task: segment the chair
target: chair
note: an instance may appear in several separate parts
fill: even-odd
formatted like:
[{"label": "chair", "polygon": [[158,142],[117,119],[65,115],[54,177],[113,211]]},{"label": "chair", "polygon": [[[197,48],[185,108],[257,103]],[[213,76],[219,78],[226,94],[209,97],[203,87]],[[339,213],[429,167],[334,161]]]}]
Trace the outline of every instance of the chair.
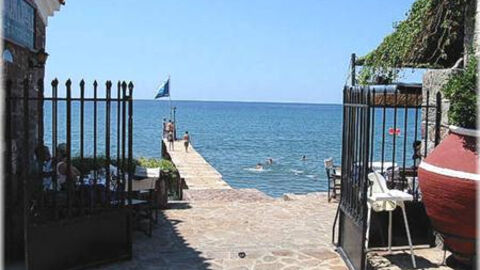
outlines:
[{"label": "chair", "polygon": [[405,192],[397,190],[391,190],[387,188],[386,181],[384,177],[377,172],[373,172],[368,175],[368,179],[370,180],[372,185],[369,189],[367,206],[368,206],[367,218],[366,245],[366,250],[368,246],[369,233],[371,217],[371,210],[378,212],[385,211],[389,212],[388,239],[388,251],[391,252],[392,224],[392,213],[398,205],[402,210],[406,232],[411,254],[411,258],[413,267],[416,268],[416,263],[414,255],[413,248],[405,208],[404,201],[413,201],[413,196]]},{"label": "chair", "polygon": [[328,181],[328,202],[330,202],[332,198],[337,199],[337,195],[340,195],[341,185],[341,175],[340,168],[334,165],[333,162],[333,158],[329,158],[324,160],[324,164]]},{"label": "chair", "polygon": [[[142,231],[150,237],[152,236],[153,218],[153,210],[152,203],[150,199],[145,200],[139,199],[131,199],[132,204],[128,206],[128,200],[125,201],[126,206],[131,208],[132,211],[134,224],[136,225],[138,230]],[[146,220],[148,223],[148,229],[142,229],[141,224],[142,220]]]},{"label": "chair", "polygon": [[[142,231],[151,237],[152,235],[152,231],[154,220],[156,223],[156,218],[152,217],[154,216],[154,200],[155,182],[155,178],[146,178],[141,180],[132,180],[132,204],[128,206],[132,209],[133,219],[138,230]],[[142,228],[142,221],[147,221],[148,228],[146,230]],[[157,217],[158,213],[159,212],[155,211],[155,217]]]}]

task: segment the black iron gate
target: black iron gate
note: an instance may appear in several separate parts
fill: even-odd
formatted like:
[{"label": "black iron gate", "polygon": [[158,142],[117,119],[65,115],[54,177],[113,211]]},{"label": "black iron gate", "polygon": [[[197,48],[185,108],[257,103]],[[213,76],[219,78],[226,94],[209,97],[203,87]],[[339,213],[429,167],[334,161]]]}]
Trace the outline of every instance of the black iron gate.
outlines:
[{"label": "black iron gate", "polygon": [[[434,240],[431,226],[422,203],[417,181],[417,171],[420,160],[428,155],[429,150],[440,142],[441,97],[440,93],[431,96],[428,90],[422,93],[422,86],[418,84],[391,84],[393,85],[349,86],[344,87],[342,158],[342,168],[341,199],[339,205],[339,231],[338,244],[340,253],[351,269],[366,269],[366,248],[385,247],[387,224],[385,212],[372,213],[367,247],[366,235],[367,219],[367,201],[369,184],[368,173],[375,171],[382,174],[385,178],[389,189],[396,189],[410,193],[414,200],[405,204],[409,219],[413,245],[432,245]],[[407,243],[402,223],[397,226],[394,221],[393,245],[403,246]],[[394,220],[403,221],[398,210],[393,212]]]},{"label": "black iron gate", "polygon": [[342,174],[341,197],[339,208],[339,252],[351,269],[363,269],[365,264],[365,253],[366,217],[367,211],[366,203],[368,184],[367,179],[369,156],[369,138],[370,116],[369,101],[370,103],[370,92],[349,87],[344,87],[344,93],[342,151]]},{"label": "black iron gate", "polygon": [[[27,269],[69,269],[131,257],[131,220],[128,206],[131,202],[133,167],[132,147],[133,137],[133,83],[117,82],[117,97],[112,97],[112,82],[106,81],[103,95],[98,93],[99,86],[96,81],[92,84],[92,91],[85,96],[85,81],[81,81],[76,89],[68,79],[65,84],[65,92],[59,94],[60,83],[56,79],[51,82],[51,96],[45,97],[43,81],[39,81],[35,84],[26,79],[21,82],[6,79],[6,120],[5,124],[6,150],[6,206],[7,234],[23,227],[23,234],[15,234],[6,241],[6,250],[23,242],[24,258]],[[78,91],[78,98],[71,94]]]}]

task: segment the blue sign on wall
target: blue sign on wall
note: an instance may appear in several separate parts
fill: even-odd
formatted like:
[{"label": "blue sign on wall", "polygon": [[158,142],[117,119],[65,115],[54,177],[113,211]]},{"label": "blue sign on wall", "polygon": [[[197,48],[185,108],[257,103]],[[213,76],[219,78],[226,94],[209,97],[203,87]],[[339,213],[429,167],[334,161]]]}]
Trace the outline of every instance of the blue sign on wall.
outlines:
[{"label": "blue sign on wall", "polygon": [[34,49],[35,33],[35,9],[28,3],[24,0],[4,0],[3,19],[3,36],[7,39],[17,43],[30,49]]}]

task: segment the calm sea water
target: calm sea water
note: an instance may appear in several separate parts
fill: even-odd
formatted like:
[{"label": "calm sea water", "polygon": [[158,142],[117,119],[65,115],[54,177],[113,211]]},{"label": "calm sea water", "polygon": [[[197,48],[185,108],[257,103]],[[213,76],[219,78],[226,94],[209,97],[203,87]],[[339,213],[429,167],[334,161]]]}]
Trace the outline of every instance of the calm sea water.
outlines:
[{"label": "calm sea water", "polygon": [[[234,188],[256,188],[272,196],[280,196],[285,193],[302,193],[327,190],[327,183],[323,160],[333,156],[335,163],[340,164],[342,127],[342,105],[309,104],[214,102],[174,101],[176,108],[177,129],[180,137],[187,129],[191,135],[194,146],[200,154],[223,175],[225,180]],[[134,102],[134,157],[161,157],[160,147],[162,119],[170,117],[170,103],[166,101],[139,100]],[[92,106],[88,104],[85,110],[86,141],[85,145],[87,154],[92,152],[93,139]],[[99,120],[98,131],[99,153],[104,153],[104,107],[100,105],[98,109]],[[381,140],[381,110],[376,112],[375,159],[379,159],[379,147]],[[59,142],[64,141],[64,106],[59,104]],[[73,104],[73,134],[78,133],[78,104]],[[46,132],[46,142],[49,143],[50,117],[50,108],[47,103],[45,116]],[[267,158],[272,158],[275,162],[262,171],[254,170],[256,163],[265,163]],[[116,140],[115,105],[112,111],[112,143]],[[397,126],[403,127],[403,111],[399,111]],[[78,149],[79,138],[74,134],[72,145],[74,149]],[[386,157],[391,154],[387,135]],[[407,147],[408,164],[411,156],[411,148]],[[396,159],[401,160],[402,151],[397,151]],[[411,145],[414,139],[408,137],[406,145]],[[413,122],[408,124],[408,129],[414,129]],[[397,144],[404,145],[400,135]],[[414,119],[413,111],[410,111],[408,117]],[[116,153],[115,145],[112,147],[111,153]],[[386,127],[392,126],[392,122],[388,121]],[[308,158],[304,161],[300,160],[303,155]]]}]

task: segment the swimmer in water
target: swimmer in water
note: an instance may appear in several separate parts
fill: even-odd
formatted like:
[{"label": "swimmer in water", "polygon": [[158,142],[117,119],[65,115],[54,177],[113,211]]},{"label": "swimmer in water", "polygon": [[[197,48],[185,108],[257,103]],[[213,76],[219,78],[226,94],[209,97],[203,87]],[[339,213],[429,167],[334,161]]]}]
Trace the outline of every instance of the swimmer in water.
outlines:
[{"label": "swimmer in water", "polygon": [[257,163],[256,168],[258,170],[263,170],[263,165],[261,163]]},{"label": "swimmer in water", "polygon": [[272,165],[273,163],[273,159],[272,158],[268,158],[266,162],[267,165]]},{"label": "swimmer in water", "polygon": [[306,155],[303,155],[301,159],[302,161],[306,161],[307,160]]}]

